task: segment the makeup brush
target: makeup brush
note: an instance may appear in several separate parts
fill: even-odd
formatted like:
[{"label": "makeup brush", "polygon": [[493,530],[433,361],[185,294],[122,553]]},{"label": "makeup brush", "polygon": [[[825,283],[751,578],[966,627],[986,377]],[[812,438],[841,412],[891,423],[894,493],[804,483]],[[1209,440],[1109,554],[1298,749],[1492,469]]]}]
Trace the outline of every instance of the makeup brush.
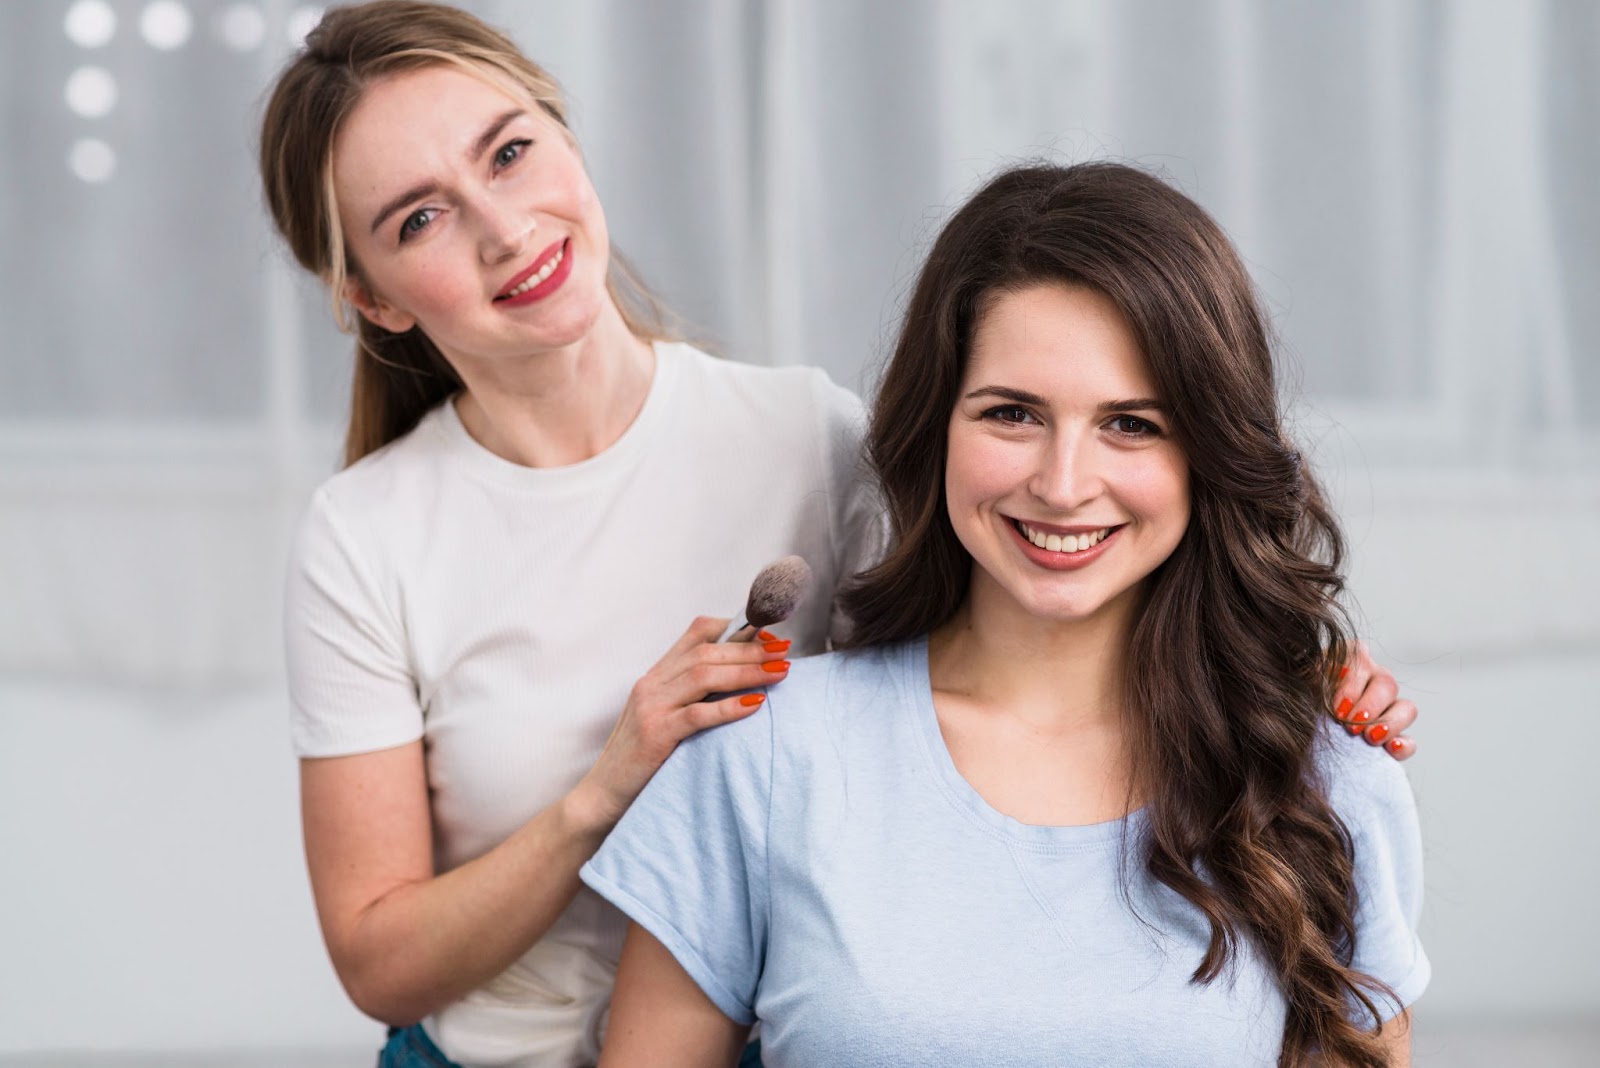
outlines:
[{"label": "makeup brush", "polygon": [[[796,554],[779,559],[765,567],[753,580],[743,614],[731,622],[718,641],[749,641],[761,629],[787,619],[810,592],[812,572],[805,560]],[[747,629],[751,632],[740,637],[734,636]]]}]

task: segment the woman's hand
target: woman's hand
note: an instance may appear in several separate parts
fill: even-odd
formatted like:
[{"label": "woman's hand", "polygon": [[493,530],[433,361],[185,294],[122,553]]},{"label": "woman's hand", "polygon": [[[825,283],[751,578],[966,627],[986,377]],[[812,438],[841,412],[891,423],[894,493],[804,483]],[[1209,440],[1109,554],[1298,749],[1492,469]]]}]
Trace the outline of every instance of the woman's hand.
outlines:
[{"label": "woman's hand", "polygon": [[651,669],[634,684],[626,704],[597,762],[573,791],[573,799],[605,827],[614,824],[681,740],[698,731],[749,716],[766,700],[763,694],[737,694],[784,680],[790,667],[785,655],[791,644],[762,631],[753,642],[717,642],[729,620],[701,616]]},{"label": "woman's hand", "polygon": [[1370,745],[1382,745],[1389,754],[1398,760],[1408,759],[1416,753],[1416,741],[1403,733],[1416,721],[1418,711],[1413,702],[1398,697],[1398,683],[1389,671],[1373,661],[1364,643],[1357,640],[1353,647],[1350,661],[1339,669],[1339,682],[1334,695],[1334,714],[1351,734],[1362,734]]}]

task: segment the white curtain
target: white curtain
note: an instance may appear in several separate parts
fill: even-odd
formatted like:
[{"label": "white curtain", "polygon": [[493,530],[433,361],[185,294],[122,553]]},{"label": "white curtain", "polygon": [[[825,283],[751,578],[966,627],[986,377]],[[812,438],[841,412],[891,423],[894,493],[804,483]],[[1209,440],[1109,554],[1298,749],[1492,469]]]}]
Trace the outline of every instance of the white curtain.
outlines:
[{"label": "white curtain", "polygon": [[[1511,665],[1484,694],[1531,703],[1567,746],[1593,723],[1600,640],[1600,214],[1600,6],[1586,0],[989,0],[484,0],[467,5],[506,29],[562,80],[617,242],[657,290],[733,359],[823,365],[842,383],[869,390],[922,252],[945,216],[988,172],[1025,157],[1127,159],[1161,171],[1209,207],[1239,242],[1277,320],[1302,433],[1342,499],[1356,549],[1356,592],[1388,655],[1415,678],[1441,663]],[[180,704],[199,716],[253,694],[270,706],[280,695],[278,596],[287,536],[311,486],[334,470],[351,345],[331,328],[326,301],[269,236],[254,175],[254,136],[264,89],[315,10],[287,1],[36,0],[0,4],[0,719],[11,732],[52,692],[112,694],[134,716]],[[1544,959],[1514,984],[1528,1005],[1600,1009],[1577,989],[1578,966]],[[1439,995],[1452,1005],[1508,1004],[1486,965],[1479,985],[1444,977]],[[1556,787],[1524,772],[1546,808],[1593,809],[1593,786]],[[1499,757],[1492,733],[1483,747],[1435,751],[1422,777]],[[1441,778],[1438,790],[1510,838],[1519,828]],[[1529,858],[1538,890],[1596,881]],[[1458,722],[1438,683],[1430,722],[1441,741]],[[1461,913],[1462,948],[1482,925]],[[1495,883],[1509,902],[1530,886]]]},{"label": "white curtain", "polygon": [[[825,365],[842,382],[868,390],[922,250],[947,211],[987,173],[1017,158],[1118,156],[1161,170],[1208,205],[1241,244],[1275,312],[1312,439],[1336,481],[1342,471],[1480,495],[1488,478],[1502,495],[1535,480],[1584,491],[1600,467],[1600,303],[1600,222],[1589,178],[1600,164],[1600,9],[1589,3],[1385,0],[1356,4],[1070,0],[990,3],[833,0],[529,3],[474,4],[563,79],[619,245],[675,307],[734,359]],[[164,5],[189,12],[188,37],[176,48],[151,44],[149,3],[98,0],[116,19],[110,41],[87,48],[66,33],[76,3],[0,7],[6,127],[0,190],[3,355],[0,365],[0,672],[191,687],[265,682],[277,672],[276,595],[284,537],[308,485],[332,469],[350,345],[330,328],[323,300],[266,232],[253,173],[254,126],[263,89],[309,10],[288,3]],[[67,89],[85,66],[113,79],[113,103],[72,109]],[[72,171],[90,140],[115,154],[110,176],[91,182]],[[259,14],[259,40],[238,32],[244,10]]]}]

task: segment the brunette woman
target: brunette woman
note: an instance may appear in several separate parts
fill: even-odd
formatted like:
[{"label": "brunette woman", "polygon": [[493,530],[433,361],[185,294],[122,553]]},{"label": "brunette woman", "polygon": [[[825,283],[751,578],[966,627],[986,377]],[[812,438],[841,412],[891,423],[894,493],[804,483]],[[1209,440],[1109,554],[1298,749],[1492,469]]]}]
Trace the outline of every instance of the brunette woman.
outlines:
[{"label": "brunette woman", "polygon": [[1400,766],[1331,726],[1322,712],[1336,688],[1325,669],[1351,642],[1340,606],[1342,538],[1313,475],[1283,431],[1267,331],[1246,271],[1217,225],[1187,197],[1135,168],[1102,163],[1013,169],[987,184],[946,225],[920,274],[873,417],[869,450],[894,523],[888,555],[845,596],[859,649],[803,662],[756,715],[680,744],[582,875],[631,917],[602,1066],[731,1064],[756,1019],[767,1065],[1406,1065],[1408,1009],[1430,977],[1416,931],[1421,898],[1420,845],[1414,806]]}]

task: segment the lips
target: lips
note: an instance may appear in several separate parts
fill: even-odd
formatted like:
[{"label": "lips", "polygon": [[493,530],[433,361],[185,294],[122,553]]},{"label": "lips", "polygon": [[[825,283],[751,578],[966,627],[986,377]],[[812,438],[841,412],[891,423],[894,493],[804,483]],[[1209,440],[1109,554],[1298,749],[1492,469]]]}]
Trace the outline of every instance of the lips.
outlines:
[{"label": "lips", "polygon": [[570,239],[565,238],[545,248],[533,262],[506,283],[493,299],[497,304],[520,304],[539,299],[558,288],[571,269]]},{"label": "lips", "polygon": [[[1125,524],[1096,527],[1059,527],[1023,522],[1012,518],[1007,524],[1024,555],[1040,566],[1053,571],[1075,570],[1089,565],[1106,552],[1116,541]],[[1051,538],[1057,539],[1058,549],[1049,548]],[[1038,545],[1035,539],[1044,539],[1045,545]],[[1066,548],[1070,537],[1073,548]]]}]

